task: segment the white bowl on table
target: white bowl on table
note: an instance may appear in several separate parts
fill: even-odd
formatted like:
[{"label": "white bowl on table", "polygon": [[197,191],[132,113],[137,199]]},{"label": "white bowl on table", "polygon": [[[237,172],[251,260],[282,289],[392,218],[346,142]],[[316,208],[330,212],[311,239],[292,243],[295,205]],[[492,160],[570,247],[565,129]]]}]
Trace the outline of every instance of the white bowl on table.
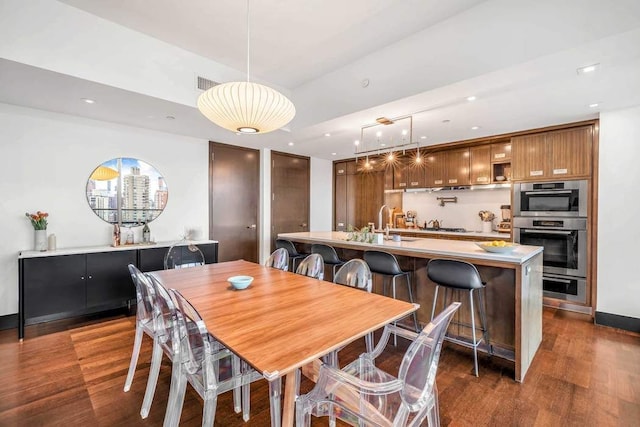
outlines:
[{"label": "white bowl on table", "polygon": [[246,289],[252,282],[255,279],[251,276],[246,276],[242,275],[240,276],[233,276],[228,278],[227,281],[230,282],[233,287],[234,288],[238,290]]}]

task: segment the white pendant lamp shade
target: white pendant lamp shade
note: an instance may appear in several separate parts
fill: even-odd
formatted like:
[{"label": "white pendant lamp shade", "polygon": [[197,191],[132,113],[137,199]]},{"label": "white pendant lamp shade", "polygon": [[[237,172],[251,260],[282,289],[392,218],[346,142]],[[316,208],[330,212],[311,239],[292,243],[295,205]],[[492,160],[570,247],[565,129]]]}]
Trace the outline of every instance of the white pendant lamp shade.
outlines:
[{"label": "white pendant lamp shade", "polygon": [[216,124],[233,132],[252,133],[266,133],[281,128],[292,120],[296,111],[292,102],[286,96],[264,85],[248,82],[229,82],[212,87],[199,96],[197,104],[200,111],[203,115]]}]

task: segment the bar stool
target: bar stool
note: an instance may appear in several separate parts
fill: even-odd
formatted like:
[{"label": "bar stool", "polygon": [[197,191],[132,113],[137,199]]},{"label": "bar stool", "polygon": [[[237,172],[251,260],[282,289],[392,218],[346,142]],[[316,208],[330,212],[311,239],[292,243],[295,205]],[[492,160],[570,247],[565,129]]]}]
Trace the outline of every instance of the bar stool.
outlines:
[{"label": "bar stool", "polygon": [[292,264],[291,271],[296,271],[296,262],[305,258],[310,254],[303,253],[299,253],[296,248],[294,244],[290,241],[285,239],[276,239],[276,249],[282,248],[286,249],[289,255],[289,259],[291,260]]},{"label": "bar stool", "polygon": [[[477,348],[482,341],[489,347],[489,354],[493,354],[492,348],[489,342],[489,334],[486,321],[486,309],[484,296],[485,284],[481,279],[478,270],[474,265],[464,261],[445,259],[431,259],[427,265],[427,277],[436,284],[434,299],[432,308],[431,319],[434,317],[439,288],[444,286],[444,308],[447,304],[448,290],[451,290],[452,298],[454,292],[469,291],[469,297],[471,320],[471,325],[461,322],[451,322],[472,329],[472,342],[458,338],[450,337],[444,338],[450,341],[473,349],[474,357],[474,368],[475,376],[478,377],[478,365]],[[478,340],[476,336],[476,329],[474,303],[473,295],[476,290],[481,324],[480,329],[483,333],[483,337]]]},{"label": "bar stool", "polygon": [[333,247],[325,244],[312,244],[311,249],[311,254],[316,253],[321,255],[324,261],[324,264],[332,267],[332,281],[335,276],[337,268],[345,264],[345,261],[341,260]]},{"label": "bar stool", "polygon": [[[383,292],[386,296],[386,287],[387,279],[391,277],[392,291],[392,297],[396,299],[396,278],[405,276],[409,298],[409,302],[414,303],[409,271],[403,271],[400,267],[396,257],[392,254],[386,252],[373,250],[368,250],[363,253],[363,258],[370,268],[371,272],[383,276]],[[412,314],[416,333],[420,332],[415,311]],[[394,345],[397,345],[397,338],[394,333]]]}]

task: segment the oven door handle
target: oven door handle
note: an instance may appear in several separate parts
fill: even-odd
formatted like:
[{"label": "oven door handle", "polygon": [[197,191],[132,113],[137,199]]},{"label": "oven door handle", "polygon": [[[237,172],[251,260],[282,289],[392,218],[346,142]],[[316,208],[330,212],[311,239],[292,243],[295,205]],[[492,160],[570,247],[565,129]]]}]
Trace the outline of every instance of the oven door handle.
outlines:
[{"label": "oven door handle", "polygon": [[570,282],[572,281],[565,279],[553,278],[545,276],[543,276],[543,280],[551,281],[556,282],[568,284],[572,283]]},{"label": "oven door handle", "polygon": [[524,229],[521,231],[525,233],[536,234],[550,234],[567,235],[567,236],[572,234],[574,232],[572,231],[567,231],[547,230],[542,230],[528,229]]},{"label": "oven door handle", "polygon": [[527,195],[545,195],[566,194],[571,194],[573,190],[560,190],[556,191],[528,191],[524,193]]}]

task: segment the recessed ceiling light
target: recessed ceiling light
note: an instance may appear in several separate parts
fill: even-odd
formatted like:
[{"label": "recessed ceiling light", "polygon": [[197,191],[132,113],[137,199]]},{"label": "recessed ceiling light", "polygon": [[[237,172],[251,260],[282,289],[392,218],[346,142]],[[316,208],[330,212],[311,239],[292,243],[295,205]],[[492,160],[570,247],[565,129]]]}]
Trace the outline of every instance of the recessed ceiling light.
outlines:
[{"label": "recessed ceiling light", "polygon": [[477,99],[476,96],[470,96],[466,98],[468,102],[469,101],[475,101]]},{"label": "recessed ceiling light", "polygon": [[475,126],[471,127],[472,130],[476,130],[480,128],[479,126]]},{"label": "recessed ceiling light", "polygon": [[174,120],[175,118],[175,116],[169,115],[168,116],[167,114],[166,119],[170,120]]},{"label": "recessed ceiling light", "polygon": [[331,155],[334,156],[338,154],[336,152],[332,152]]},{"label": "recessed ceiling light", "polygon": [[289,142],[288,144],[289,146],[293,146],[295,144],[293,142]]},{"label": "recessed ceiling light", "polygon": [[594,64],[578,68],[577,69],[577,74],[583,74],[593,72],[599,67],[599,63],[595,63],[597,64]]},{"label": "recessed ceiling light", "polygon": [[81,100],[88,104],[94,104],[95,102],[95,100],[87,98],[81,98]]},{"label": "recessed ceiling light", "polygon": [[324,135],[325,137],[329,137],[332,135],[329,133],[325,133]]},{"label": "recessed ceiling light", "polygon": [[595,108],[599,106],[601,104],[597,103],[591,103],[593,104],[589,104],[590,109],[591,108]]},{"label": "recessed ceiling light", "polygon": [[378,137],[382,136],[382,132],[381,131],[377,131],[376,134],[377,138]]},{"label": "recessed ceiling light", "polygon": [[427,136],[421,136],[420,139],[427,139]]},{"label": "recessed ceiling light", "polygon": [[358,146],[360,143],[360,141],[359,140],[355,140],[354,143],[354,145]]}]

